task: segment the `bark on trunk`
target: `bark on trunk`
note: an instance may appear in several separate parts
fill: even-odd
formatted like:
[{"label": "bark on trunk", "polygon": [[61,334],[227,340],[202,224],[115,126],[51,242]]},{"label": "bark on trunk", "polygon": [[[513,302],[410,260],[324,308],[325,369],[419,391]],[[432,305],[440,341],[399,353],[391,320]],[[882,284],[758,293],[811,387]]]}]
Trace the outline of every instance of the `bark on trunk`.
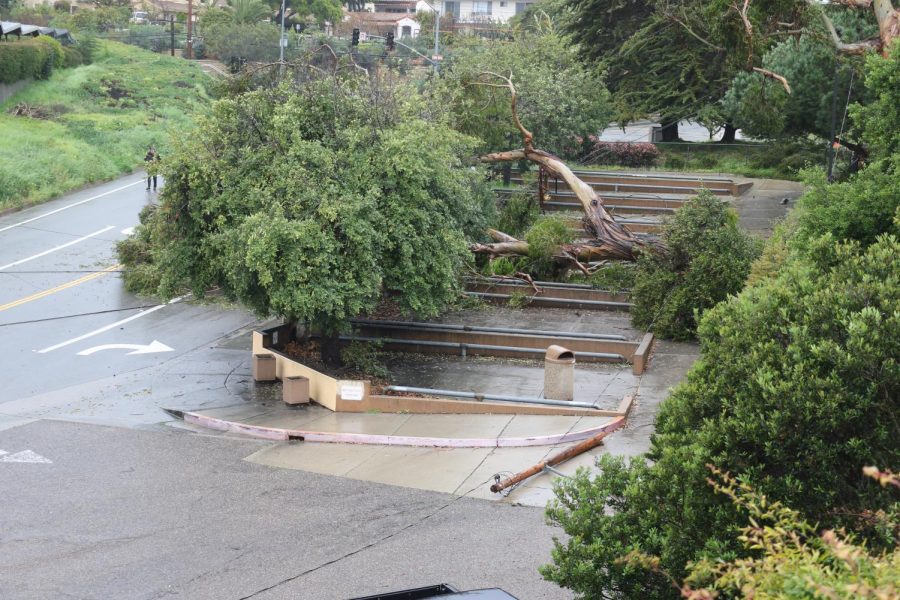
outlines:
[{"label": "bark on trunk", "polygon": [[341,351],[341,347],[339,339],[339,335],[323,332],[320,339],[320,353],[322,361],[327,365],[332,366],[342,366]]},{"label": "bark on trunk", "polygon": [[734,143],[736,139],[735,135],[736,133],[736,128],[730,123],[725,123],[724,126],[722,139],[719,141],[722,143]]},{"label": "bark on trunk", "polygon": [[[610,259],[634,260],[647,245],[624,226],[615,221],[604,208],[602,200],[592,187],[579,179],[560,158],[534,147],[532,133],[524,127],[519,119],[516,108],[517,93],[510,78],[493,73],[484,74],[503,80],[504,84],[481,83],[489,86],[507,88],[511,94],[511,110],[514,123],[520,132],[524,145],[522,149],[493,153],[481,157],[481,162],[494,163],[527,160],[540,166],[546,172],[564,180],[582,204],[584,214],[583,223],[586,231],[593,239],[583,243],[567,245],[560,248],[557,255],[576,262],[582,270],[581,260],[592,261]],[[492,229],[491,234],[495,244],[474,244],[470,247],[473,252],[489,254],[493,256],[528,255],[528,243]]]},{"label": "bark on trunk", "polygon": [[663,121],[661,125],[662,142],[676,142],[679,140],[678,121],[674,120],[669,122]]}]

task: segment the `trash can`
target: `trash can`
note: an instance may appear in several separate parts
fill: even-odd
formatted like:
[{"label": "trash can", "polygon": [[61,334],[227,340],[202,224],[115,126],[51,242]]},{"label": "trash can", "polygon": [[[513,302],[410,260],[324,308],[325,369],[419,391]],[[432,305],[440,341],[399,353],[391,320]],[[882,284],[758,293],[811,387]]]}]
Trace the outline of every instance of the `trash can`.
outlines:
[{"label": "trash can", "polygon": [[292,405],[305,404],[309,404],[309,379],[303,376],[292,376],[283,379],[283,401],[287,404]]},{"label": "trash can", "polygon": [[271,382],[276,381],[276,360],[274,356],[270,354],[254,354],[252,360],[252,373],[254,381],[259,382]]},{"label": "trash can", "polygon": [[574,352],[558,345],[552,345],[547,348],[545,356],[545,366],[544,399],[572,401],[574,397],[574,371],[575,359]]}]

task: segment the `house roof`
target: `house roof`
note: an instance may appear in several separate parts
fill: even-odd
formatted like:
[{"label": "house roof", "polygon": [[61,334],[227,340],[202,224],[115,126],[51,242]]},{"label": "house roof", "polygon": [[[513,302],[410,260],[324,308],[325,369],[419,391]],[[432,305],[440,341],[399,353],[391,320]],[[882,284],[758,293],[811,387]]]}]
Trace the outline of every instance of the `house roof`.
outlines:
[{"label": "house roof", "polygon": [[358,15],[361,21],[376,22],[395,23],[405,19],[416,21],[414,14],[383,12],[361,12],[352,14]]}]

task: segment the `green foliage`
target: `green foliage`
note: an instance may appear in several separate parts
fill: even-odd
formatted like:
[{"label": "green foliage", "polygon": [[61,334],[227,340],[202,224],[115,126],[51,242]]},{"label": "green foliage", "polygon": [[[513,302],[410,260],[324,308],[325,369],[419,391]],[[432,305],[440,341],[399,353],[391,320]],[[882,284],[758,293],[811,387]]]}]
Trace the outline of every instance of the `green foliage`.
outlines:
[{"label": "green foliage", "polygon": [[571,243],[575,237],[563,219],[552,217],[540,217],[526,232],[524,237],[528,245],[528,272],[538,279],[553,279],[560,269],[554,257],[561,245]]},{"label": "green foliage", "polygon": [[0,111],[0,126],[6,133],[0,140],[0,210],[47,199],[92,182],[110,179],[143,165],[143,157],[149,145],[156,144],[165,158],[168,151],[167,133],[171,128],[183,135],[192,127],[194,115],[207,109],[208,103],[205,86],[208,79],[197,66],[175,58],[150,53],[132,46],[104,41],[94,65],[55,71],[49,80],[32,83],[7,101],[6,107],[20,102],[45,109],[50,119],[33,119],[9,115],[6,109]]},{"label": "green foliage", "polygon": [[590,275],[586,277],[581,273],[569,279],[573,282],[581,282],[589,284],[598,289],[617,291],[620,290],[629,290],[634,287],[636,279],[637,273],[634,263],[618,262],[613,262],[600,268]]},{"label": "green foliage", "polygon": [[556,253],[561,245],[571,243],[574,237],[564,220],[553,217],[541,217],[536,222],[525,234],[525,239],[529,245],[529,258],[536,260],[550,258]]},{"label": "green foliage", "polygon": [[[19,41],[0,43],[0,83],[12,83],[24,79],[45,79],[49,77],[57,63],[57,47],[59,47],[59,54],[62,54],[62,49],[58,42],[45,38],[30,38]],[[64,63],[64,54],[59,61],[60,68]]]},{"label": "green foliage", "polygon": [[233,59],[241,58],[251,61],[267,62],[277,60],[279,52],[278,42],[280,33],[278,29],[267,23],[245,24],[235,24],[213,24],[204,30],[204,36],[205,47],[209,55],[217,57],[227,64]]},{"label": "green foliage", "polygon": [[[824,139],[830,135],[832,103],[836,71],[838,79],[838,110],[842,112],[847,101],[851,75],[851,71],[858,70],[852,61],[843,66],[837,61],[832,44],[819,36],[803,35],[798,39],[790,38],[776,45],[763,58],[761,66],[785,77],[790,83],[792,93],[788,94],[780,83],[756,73],[743,72],[737,75],[722,102],[722,110],[733,124],[750,136],[772,138],[813,133]],[[859,73],[856,72],[852,98],[858,98],[863,87],[859,84]]]},{"label": "green foliage", "polygon": [[425,317],[434,315],[459,296],[458,274],[471,260],[465,237],[484,228],[483,211],[493,201],[480,171],[469,163],[475,141],[453,132],[444,123],[425,121],[417,94],[410,88],[390,88],[379,78],[370,80],[345,70],[346,77],[313,79],[292,88],[287,84],[219,100],[193,136],[182,136],[162,167],[167,179],[158,214],[144,226],[151,230],[152,262],[162,275],[158,293],[168,297],[190,288],[199,296],[214,285],[261,315],[281,315],[291,320],[312,322],[331,333],[342,329],[349,318],[372,310],[387,294],[405,311]]},{"label": "green foliage", "polygon": [[227,0],[227,6],[224,10],[230,15],[232,24],[239,25],[246,25],[257,24],[270,16],[270,10],[268,6],[260,0]]},{"label": "green foliage", "polygon": [[64,68],[71,68],[82,65],[84,62],[83,54],[75,48],[67,46],[63,48],[65,59]]},{"label": "green foliage", "polygon": [[131,24],[128,29],[125,36],[121,41],[153,52],[162,52],[170,49],[171,41],[169,27],[160,25],[146,24],[141,25],[137,24]]},{"label": "green foliage", "polygon": [[100,44],[96,36],[88,34],[82,34],[84,35],[79,35],[77,49],[81,53],[84,65],[92,64],[99,56],[100,48]]},{"label": "green foliage", "polygon": [[856,243],[826,244],[831,250],[816,263],[790,259],[775,277],[767,278],[706,312],[698,331],[702,346],[701,358],[661,408],[650,454],[626,467],[620,459],[603,457],[597,465],[603,470],[596,478],[584,472],[559,484],[558,498],[547,513],[570,537],[555,544],[554,564],[543,569],[545,576],[576,591],[582,598],[669,598],[676,592],[665,577],[616,560],[634,550],[659,556],[661,568],[679,579],[685,575],[688,562],[704,558],[728,560],[745,554],[734,531],[741,514],[705,486],[708,462],[739,474],[768,498],[798,507],[804,518],[825,527],[852,526],[872,544],[887,542],[855,517],[865,510],[889,509],[894,500],[856,475],[859,464],[897,464],[900,459],[900,425],[887,415],[897,414],[900,389],[900,245],[896,237],[883,237],[865,250]]},{"label": "green foliage", "polygon": [[535,199],[533,192],[526,190],[519,190],[506,198],[501,204],[497,218],[496,229],[515,237],[520,236],[534,224],[540,214],[540,210]]},{"label": "green foliage", "polygon": [[727,206],[709,192],[705,191],[681,207],[663,228],[662,237],[667,249],[664,253],[647,253],[639,258],[632,295],[633,307],[632,316],[635,325],[651,329],[661,337],[683,340],[694,337],[699,316],[706,310],[742,288],[753,261],[760,253],[760,244],[738,228],[736,216]]},{"label": "green foliage", "polygon": [[478,83],[503,84],[502,80],[483,75],[487,71],[511,76],[518,92],[517,111],[524,126],[534,133],[536,146],[558,155],[575,155],[580,150],[574,138],[593,134],[605,127],[611,118],[609,98],[601,78],[581,63],[569,42],[556,34],[534,35],[521,34],[512,42],[487,42],[472,37],[454,48],[454,57],[451,68],[443,70],[441,81],[431,89],[437,103],[450,106],[455,128],[484,140],[487,151],[504,150],[521,146],[521,137],[512,119],[510,105],[510,94],[507,88],[487,87]]},{"label": "green foliage", "polygon": [[[873,552],[845,534],[829,529],[820,534],[798,512],[778,502],[773,502],[750,485],[712,467],[716,480],[709,481],[716,491],[725,495],[748,516],[749,525],[742,526],[740,540],[744,550],[752,555],[748,558],[724,562],[705,559],[692,566],[690,575],[680,587],[682,597],[703,600],[718,598],[765,598],[789,600],[820,597],[838,600],[886,599],[895,597],[900,581],[900,548],[887,553]],[[660,559],[638,552],[632,552],[621,562],[660,573]],[[881,473],[873,466],[863,469],[886,485],[900,486],[900,480],[890,472]],[[883,518],[890,529],[898,527],[896,515],[872,515],[876,519]]]},{"label": "green foliage", "polygon": [[367,376],[375,377],[385,379],[390,378],[390,373],[381,360],[379,351],[380,347],[379,343],[357,342],[353,342],[341,348],[341,359],[343,364]]},{"label": "green foliage", "polygon": [[337,0],[291,0],[287,5],[295,10],[295,15],[287,22],[302,22],[308,18],[315,21],[320,27],[327,22],[334,23],[339,23],[343,16],[342,7],[342,3]]},{"label": "green foliage", "polygon": [[895,44],[888,59],[877,55],[870,55],[867,60],[866,86],[869,97],[865,105],[852,107],[851,115],[861,130],[863,141],[867,144],[871,155],[882,170],[896,172],[900,171],[900,99],[900,44]]},{"label": "green foliage", "polygon": [[892,220],[900,205],[900,183],[896,174],[883,172],[873,165],[849,181],[829,184],[821,171],[811,170],[806,172],[807,190],[798,202],[798,228],[792,246],[801,250],[810,247],[815,239],[828,233],[833,239],[854,239],[865,245],[873,243],[878,236],[895,229]]}]

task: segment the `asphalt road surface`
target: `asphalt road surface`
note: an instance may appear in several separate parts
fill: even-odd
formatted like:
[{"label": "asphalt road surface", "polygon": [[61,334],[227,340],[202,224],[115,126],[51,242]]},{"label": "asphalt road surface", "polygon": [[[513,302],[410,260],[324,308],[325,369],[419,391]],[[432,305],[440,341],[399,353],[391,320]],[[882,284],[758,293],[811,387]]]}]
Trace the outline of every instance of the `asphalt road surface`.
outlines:
[{"label": "asphalt road surface", "polygon": [[[166,305],[138,298],[124,291],[113,246],[137,224],[140,209],[155,198],[138,174],[76,193],[30,209],[0,217],[0,597],[5,600],[71,598],[285,598],[336,599],[444,582],[463,588],[502,587],[523,600],[568,598],[572,595],[542,580],[536,568],[549,560],[554,531],[544,524],[542,510],[262,466],[241,460],[261,447],[261,442],[172,429],[160,407],[176,398],[185,405],[235,401],[227,395],[248,386],[228,377],[246,356],[239,333],[256,320],[245,311],[193,304],[187,299]],[[96,405],[103,405],[86,418],[86,405]],[[115,423],[121,428],[89,423]]]}]

